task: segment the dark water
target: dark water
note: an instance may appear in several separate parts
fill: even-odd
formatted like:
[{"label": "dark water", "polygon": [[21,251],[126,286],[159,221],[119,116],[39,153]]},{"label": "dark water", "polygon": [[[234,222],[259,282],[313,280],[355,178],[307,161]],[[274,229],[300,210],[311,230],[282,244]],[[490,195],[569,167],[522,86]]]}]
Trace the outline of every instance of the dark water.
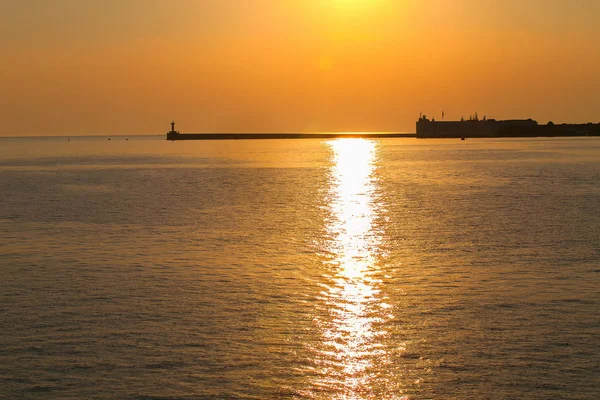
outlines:
[{"label": "dark water", "polygon": [[600,139],[470,140],[466,142],[406,139],[348,140],[235,141],[175,143],[149,138],[71,138],[0,139],[0,397],[10,399],[199,399],[206,398],[243,399],[294,398],[347,399],[600,399]]}]

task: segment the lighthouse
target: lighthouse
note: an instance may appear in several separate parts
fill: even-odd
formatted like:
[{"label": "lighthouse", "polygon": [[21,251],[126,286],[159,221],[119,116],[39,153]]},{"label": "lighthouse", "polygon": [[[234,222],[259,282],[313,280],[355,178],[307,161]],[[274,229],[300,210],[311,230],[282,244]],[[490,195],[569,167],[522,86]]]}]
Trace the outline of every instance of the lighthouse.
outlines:
[{"label": "lighthouse", "polygon": [[175,140],[175,139],[179,134],[179,132],[175,131],[175,121],[172,121],[171,124],[171,131],[167,133],[167,140]]}]

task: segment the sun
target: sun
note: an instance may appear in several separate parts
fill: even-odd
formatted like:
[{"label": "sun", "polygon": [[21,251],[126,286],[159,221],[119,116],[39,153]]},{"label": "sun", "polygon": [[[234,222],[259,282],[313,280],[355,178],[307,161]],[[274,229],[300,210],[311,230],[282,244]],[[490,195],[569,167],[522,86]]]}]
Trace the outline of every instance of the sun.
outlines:
[{"label": "sun", "polygon": [[369,18],[370,15],[391,10],[396,3],[404,0],[323,0],[323,4],[338,16],[341,17],[364,18]]},{"label": "sun", "polygon": [[358,4],[371,3],[374,1],[372,0],[330,0],[334,3],[349,5],[354,5]]},{"label": "sun", "polygon": [[373,3],[373,0],[328,0],[335,6],[341,8],[346,8],[350,9],[359,7],[363,7],[370,4],[371,3]]},{"label": "sun", "polygon": [[355,7],[368,7],[380,5],[385,2],[389,2],[389,0],[326,0],[335,5],[342,7],[346,7],[350,8]]}]

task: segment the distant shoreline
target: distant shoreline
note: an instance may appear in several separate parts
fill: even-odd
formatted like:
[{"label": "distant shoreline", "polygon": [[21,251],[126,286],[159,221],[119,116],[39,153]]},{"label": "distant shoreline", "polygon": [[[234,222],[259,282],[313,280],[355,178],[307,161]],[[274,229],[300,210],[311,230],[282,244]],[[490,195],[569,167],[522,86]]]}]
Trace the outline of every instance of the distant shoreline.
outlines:
[{"label": "distant shoreline", "polygon": [[509,120],[479,119],[477,113],[468,120],[463,119],[459,121],[436,121],[423,115],[419,119],[416,124],[416,138],[424,138],[499,138],[503,137],[510,138],[539,137],[571,137],[600,136],[600,124],[589,123],[577,124],[570,123],[556,124],[549,122],[545,125],[541,125],[533,119],[519,120]]},{"label": "distant shoreline", "polygon": [[[167,135],[167,140],[172,141],[203,140],[260,140],[293,139],[335,139],[350,138],[373,139],[407,138],[430,139],[454,139],[461,138],[461,136],[423,136],[419,137],[417,134],[401,133],[337,133],[315,134],[307,133],[265,134],[252,133],[246,134],[227,133],[219,134],[212,133],[198,134],[183,134],[179,133],[175,135]],[[486,135],[474,136],[464,135],[468,138],[473,139],[530,138],[570,138],[599,137],[600,135],[593,133],[576,134],[564,132],[533,133],[530,132],[522,134]]]}]

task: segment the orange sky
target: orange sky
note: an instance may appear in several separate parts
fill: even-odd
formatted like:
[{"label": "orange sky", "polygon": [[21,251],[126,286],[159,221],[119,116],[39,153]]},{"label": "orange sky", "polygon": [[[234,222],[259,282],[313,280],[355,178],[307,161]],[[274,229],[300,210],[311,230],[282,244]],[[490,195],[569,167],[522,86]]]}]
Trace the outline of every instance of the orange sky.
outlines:
[{"label": "orange sky", "polygon": [[594,0],[446,0],[86,0],[21,0],[0,3],[0,14],[5,17],[0,29],[0,94],[1,135],[153,134],[166,132],[173,117],[182,132],[412,131],[420,112],[440,118],[442,108],[450,120],[475,112],[500,119],[533,117],[541,122],[600,122],[600,1]]}]

